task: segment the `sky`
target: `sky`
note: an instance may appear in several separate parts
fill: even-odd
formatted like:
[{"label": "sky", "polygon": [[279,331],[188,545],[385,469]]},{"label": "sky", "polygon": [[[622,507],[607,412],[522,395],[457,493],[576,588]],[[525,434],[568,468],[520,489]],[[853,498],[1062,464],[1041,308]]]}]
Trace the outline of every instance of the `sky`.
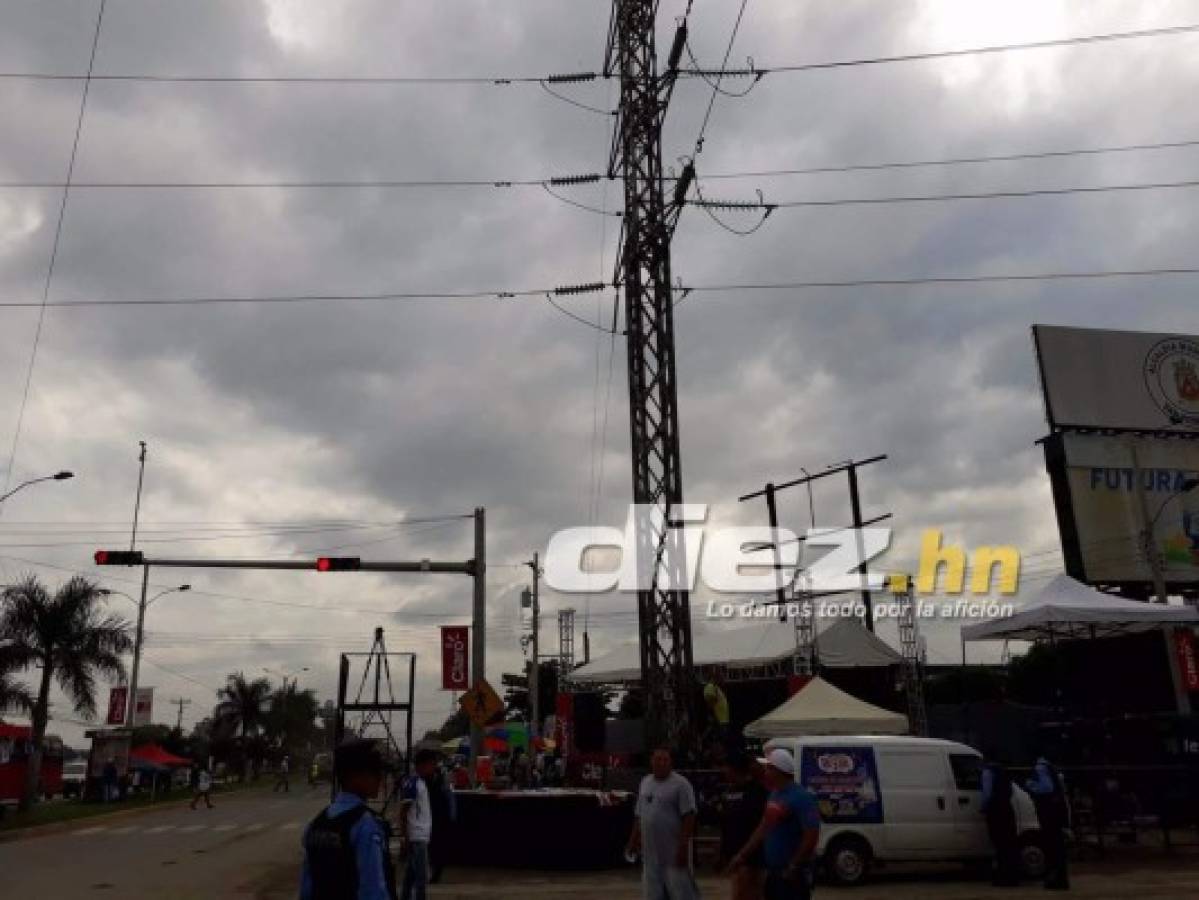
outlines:
[{"label": "sky", "polygon": [[[473,508],[487,508],[488,672],[492,680],[521,666],[519,597],[530,557],[561,527],[623,523],[631,496],[626,368],[623,341],[585,323],[611,323],[613,290],[557,300],[575,319],[538,297],[495,294],[612,279],[622,192],[608,181],[558,190],[578,207],[535,187],[72,188],[67,198],[49,300],[483,292],[481,299],[46,309],[21,416],[39,309],[0,309],[0,463],[15,449],[9,483],[68,468],[75,479],[32,486],[2,506],[0,577],[35,573],[54,586],[78,570],[135,595],[138,572],[95,569],[93,549],[127,544],[138,473],[138,440],[149,443],[139,547],[176,556],[304,558],[331,551],[374,559],[468,559]],[[854,457],[889,456],[861,473],[865,515],[894,514],[893,565],[909,563],[922,529],[937,527],[956,545],[1014,544],[1026,555],[1021,597],[1061,568],[1051,497],[1037,440],[1046,432],[1029,331],[1034,322],[1188,333],[1196,330],[1193,278],[693,293],[675,312],[683,484],[687,501],[709,504],[712,523],[761,524],[765,509],[737,496]],[[743,97],[717,96],[696,165],[706,198],[779,201],[1016,190],[1195,179],[1196,147],[967,165],[718,179],[723,174],[1199,139],[1199,36],[1183,35],[1022,52],[767,75]],[[604,80],[555,86],[573,105],[532,84],[197,83],[109,80],[90,83],[72,183],[519,180],[602,172],[607,162],[616,84]],[[609,3],[377,0],[107,0],[96,52],[95,73],[201,76],[528,76],[600,69]],[[673,244],[673,273],[687,285],[1190,266],[1199,226],[1192,188],[1011,199],[778,209],[752,236],[737,236],[695,206],[684,210]],[[452,698],[440,690],[437,625],[468,622],[471,582],[459,576],[321,575],[303,572],[155,570],[155,591],[191,583],[150,607],[141,683],[157,688],[156,720],[174,722],[170,698],[186,699],[185,725],[209,713],[227,672],[291,672],[325,699],[333,695],[338,653],[365,650],[381,625],[390,650],[417,652],[416,733],[444,720]],[[1024,0],[748,0],[729,64],[774,67],[1199,23],[1199,3]],[[51,186],[0,187],[0,302],[38,304],[44,292],[84,84],[80,80],[0,79],[0,182]],[[0,71],[79,74],[87,70],[99,0],[1,0]],[[633,595],[563,596],[545,592],[542,646],[556,650],[556,610],[572,605],[596,655],[636,636]],[[666,119],[663,160],[676,173],[691,155],[712,91],[701,79],[681,80]],[[719,68],[740,3],[696,0],[689,19],[691,48],[702,67]],[[845,525],[850,515],[843,480],[827,478],[812,495],[818,525]],[[930,661],[957,658],[954,623],[926,630]],[[805,491],[781,499],[781,523],[801,532],[810,522]],[[56,694],[53,729],[78,742],[84,726]],[[664,0],[659,15],[663,56],[685,2]],[[746,232],[760,216],[721,211],[723,225]]]}]

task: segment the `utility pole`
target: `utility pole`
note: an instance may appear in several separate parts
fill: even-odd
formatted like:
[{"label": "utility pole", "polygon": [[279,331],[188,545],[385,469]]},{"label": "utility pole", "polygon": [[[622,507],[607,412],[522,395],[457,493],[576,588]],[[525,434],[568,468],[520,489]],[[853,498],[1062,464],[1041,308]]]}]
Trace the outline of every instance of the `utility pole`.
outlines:
[{"label": "utility pole", "polygon": [[621,246],[615,280],[623,285],[627,342],[633,495],[636,506],[636,546],[641,670],[647,705],[646,724],[647,747],[664,741],[686,754],[696,744],[692,707],[694,682],[691,627],[685,573],[685,549],[671,531],[674,510],[683,503],[675,362],[670,242],[695,169],[688,163],[677,182],[671,204],[664,197],[661,137],[664,117],[675,83],[686,34],[685,22],[677,30],[664,77],[658,75],[655,33],[656,0],[614,0],[604,75],[618,75],[622,91],[608,175],[622,174],[625,191]]},{"label": "utility pole", "polygon": [[184,707],[191,705],[191,700],[177,697],[171,699],[170,703],[178,707],[176,730],[182,732],[182,720]]},{"label": "utility pole", "polygon": [[533,577],[531,597],[532,623],[532,662],[527,684],[528,686],[531,724],[530,738],[539,737],[540,725],[539,670],[540,666],[539,641],[539,579],[541,572],[539,565],[539,555],[535,552],[531,561],[527,563],[531,568]]},{"label": "utility pole", "polygon": [[144,477],[145,465],[147,453],[147,445],[145,441],[139,441],[140,448],[139,461],[139,474],[136,493],[131,536],[130,551],[136,550],[136,540],[140,510],[140,506]]},{"label": "utility pole", "polygon": [[574,644],[575,612],[574,608],[567,608],[558,611],[559,635],[559,682],[565,681],[574,667]]},{"label": "utility pole", "polygon": [[[474,534],[475,550],[473,562],[472,643],[471,654],[472,682],[476,684],[486,679],[486,598],[485,575],[486,571],[485,552],[485,508],[477,507],[474,511]],[[470,751],[471,774],[475,777],[477,759],[482,748],[483,728],[472,721]]]},{"label": "utility pole", "polygon": [[149,564],[143,564],[143,576],[139,603],[134,646],[126,719],[126,726],[130,728],[134,727],[140,664],[144,635],[144,622],[147,605],[147,593],[149,581],[150,569]]}]

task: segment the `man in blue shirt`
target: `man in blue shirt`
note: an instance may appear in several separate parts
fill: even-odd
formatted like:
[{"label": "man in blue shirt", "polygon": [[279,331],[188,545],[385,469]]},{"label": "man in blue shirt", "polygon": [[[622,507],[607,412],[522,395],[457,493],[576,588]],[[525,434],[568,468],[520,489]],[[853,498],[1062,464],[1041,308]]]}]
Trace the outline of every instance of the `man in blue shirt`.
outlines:
[{"label": "man in blue shirt", "polygon": [[330,806],[316,817],[306,829],[303,840],[305,856],[300,894],[301,900],[396,900],[394,874],[388,854],[388,829],[367,806],[366,801],[378,794],[384,775],[383,759],[374,742],[354,738],[336,749],[334,768],[341,789]]},{"label": "man in blue shirt", "polygon": [[765,765],[764,778],[770,793],[762,820],[748,842],[729,864],[732,870],[746,863],[759,846],[763,847],[766,870],[764,900],[807,900],[811,897],[814,877],[814,860],[821,824],[818,805],[814,797],[795,781],[796,767],[793,755],[785,749],[775,748],[761,762]]}]

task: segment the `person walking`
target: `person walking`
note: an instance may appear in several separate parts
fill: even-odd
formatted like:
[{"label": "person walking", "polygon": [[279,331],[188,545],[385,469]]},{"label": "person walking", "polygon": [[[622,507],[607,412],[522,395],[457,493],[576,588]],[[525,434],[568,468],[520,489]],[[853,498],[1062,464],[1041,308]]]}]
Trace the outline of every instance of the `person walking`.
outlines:
[{"label": "person walking", "polygon": [[631,857],[641,850],[643,873],[643,900],[698,900],[700,895],[690,867],[691,843],[695,828],[697,809],[693,787],[685,778],[673,770],[672,751],[667,747],[658,747],[651,756],[651,773],[643,778],[638,793],[633,827],[627,843],[626,854]]},{"label": "person walking", "polygon": [[276,776],[276,781],[273,787],[273,792],[278,792],[281,790],[284,792],[289,792],[289,781],[290,763],[289,758],[286,754],[280,762]]},{"label": "person walking", "polygon": [[729,867],[734,870],[747,864],[758,849],[762,847],[766,871],[763,897],[767,900],[808,900],[812,895],[814,876],[814,860],[821,824],[817,802],[813,796],[795,781],[796,767],[793,755],[785,749],[775,748],[761,761],[765,767],[764,779],[770,792],[762,819],[746,844],[732,859]]},{"label": "person walking", "polygon": [[1067,850],[1067,830],[1069,826],[1069,810],[1063,777],[1045,756],[1040,756],[1036,762],[1033,777],[1028,780],[1025,785],[1034,802],[1036,809],[1046,861],[1044,887],[1049,890],[1069,890]]},{"label": "person walking", "polygon": [[989,837],[995,852],[993,884],[998,887],[1014,887],[1019,885],[1020,863],[1016,817],[1012,801],[1013,786],[1010,775],[1004,766],[994,761],[988,761],[984,766],[981,774],[982,812],[985,817]]},{"label": "person walking", "polygon": [[316,816],[307,827],[303,835],[304,860],[301,881],[300,900],[396,900],[394,872],[388,856],[389,828],[367,805],[367,801],[378,794],[383,781],[384,760],[375,743],[355,737],[338,747],[334,756],[335,774],[341,789],[331,804]]},{"label": "person walking", "polygon": [[429,845],[434,829],[432,808],[427,782],[433,776],[437,762],[437,752],[423,748],[414,755],[414,772],[405,778],[401,787],[401,835],[405,838],[406,861],[400,896],[400,900],[425,900],[430,873],[429,868]]},{"label": "person walking", "polygon": [[432,832],[428,846],[429,864],[429,884],[435,884],[440,882],[445,867],[446,849],[450,841],[452,825],[456,820],[456,799],[443,769],[440,765],[436,765],[430,778],[424,779],[429,796],[432,814]]},{"label": "person walking", "polygon": [[729,754],[724,764],[725,790],[720,799],[721,827],[719,854],[719,867],[730,872],[730,900],[761,900],[764,883],[764,861],[760,848],[748,856],[744,864],[734,869],[728,869],[729,864],[738,851],[746,845],[763,816],[768,797],[767,792],[753,772],[750,757],[743,751],[735,750]]},{"label": "person walking", "polygon": [[212,788],[212,777],[206,766],[200,766],[195,776],[194,793],[190,806],[191,810],[195,810],[199,801],[203,799],[207,808],[212,810],[213,806],[210,795]]}]

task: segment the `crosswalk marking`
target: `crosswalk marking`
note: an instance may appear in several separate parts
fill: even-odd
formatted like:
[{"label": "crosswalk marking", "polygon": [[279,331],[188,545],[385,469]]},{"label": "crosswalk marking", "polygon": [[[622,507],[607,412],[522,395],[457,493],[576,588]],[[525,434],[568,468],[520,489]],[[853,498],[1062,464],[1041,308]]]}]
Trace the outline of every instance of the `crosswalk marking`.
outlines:
[{"label": "crosswalk marking", "polygon": [[247,825],[245,829],[246,831],[251,832],[262,830],[265,826],[260,823],[252,823],[254,824]]},{"label": "crosswalk marking", "polygon": [[293,830],[301,828],[302,823],[298,822],[288,822],[280,825],[279,828],[281,830]]},{"label": "crosswalk marking", "polygon": [[111,829],[110,833],[114,835],[120,835],[129,834],[136,830],[138,826],[123,826]]},{"label": "crosswalk marking", "polygon": [[95,834],[104,832],[107,830],[107,826],[95,826],[86,828],[73,832],[74,835],[80,835],[78,836]]},{"label": "crosswalk marking", "polygon": [[194,833],[205,829],[210,826],[204,824],[200,824],[198,825],[192,825],[184,826],[179,829],[180,833]]},{"label": "crosswalk marking", "polygon": [[148,834],[158,834],[173,830],[178,826],[169,824],[167,825],[156,826],[147,829],[145,833]]},{"label": "crosswalk marking", "polygon": [[234,824],[223,824],[214,827],[213,830],[218,832],[222,832],[232,830],[238,827]]}]

